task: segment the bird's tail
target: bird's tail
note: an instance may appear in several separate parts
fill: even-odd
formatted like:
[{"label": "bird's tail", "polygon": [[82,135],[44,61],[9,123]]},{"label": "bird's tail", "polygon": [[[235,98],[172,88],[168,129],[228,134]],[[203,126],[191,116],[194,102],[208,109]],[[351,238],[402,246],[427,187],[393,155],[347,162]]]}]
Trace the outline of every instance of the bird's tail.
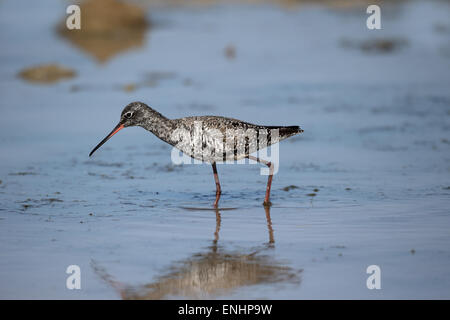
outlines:
[{"label": "bird's tail", "polygon": [[274,127],[269,127],[269,129],[278,129],[280,139],[284,139],[289,137],[303,132],[304,130],[302,129],[298,126],[272,126]]}]

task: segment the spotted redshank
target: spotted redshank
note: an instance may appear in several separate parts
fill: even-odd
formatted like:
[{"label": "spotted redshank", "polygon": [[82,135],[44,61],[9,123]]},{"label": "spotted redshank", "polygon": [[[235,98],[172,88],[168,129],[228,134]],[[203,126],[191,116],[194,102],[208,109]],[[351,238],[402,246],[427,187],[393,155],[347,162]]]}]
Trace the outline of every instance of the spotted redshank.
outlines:
[{"label": "spotted redshank", "polygon": [[274,169],[273,163],[251,155],[257,151],[292,136],[304,132],[299,126],[269,126],[257,125],[235,119],[218,116],[196,116],[177,119],[169,119],[142,102],[132,102],[123,109],[120,120],[116,127],[90,152],[89,157],[115,134],[125,127],[139,126],[151,132],[162,140],[178,149],[190,157],[212,165],[216,188],[216,198],[213,206],[217,208],[221,193],[221,189],[216,164],[217,162],[234,161],[247,158],[268,166],[269,170],[264,205],[270,206],[270,192]]}]

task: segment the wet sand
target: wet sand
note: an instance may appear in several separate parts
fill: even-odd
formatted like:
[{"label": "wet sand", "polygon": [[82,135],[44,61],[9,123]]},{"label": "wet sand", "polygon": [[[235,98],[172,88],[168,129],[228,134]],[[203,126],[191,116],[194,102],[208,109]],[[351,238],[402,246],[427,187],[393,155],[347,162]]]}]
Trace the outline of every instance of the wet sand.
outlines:
[{"label": "wet sand", "polygon": [[[214,5],[203,7],[156,7],[147,13],[152,24],[140,46],[123,51],[101,64],[88,53],[64,40],[55,30],[65,11],[64,5],[49,1],[28,5],[30,13],[22,12],[23,1],[2,1],[0,13],[0,42],[10,44],[0,51],[0,87],[2,116],[0,120],[0,298],[112,298],[253,298],[276,299],[329,298],[450,298],[450,141],[450,89],[447,2],[404,1],[385,8],[382,31],[366,30],[364,13],[351,8],[345,10],[311,5],[287,8],[276,4]],[[306,132],[280,143],[280,169],[273,182],[269,224],[263,202],[266,177],[259,175],[259,165],[217,165],[223,191],[219,209],[220,225],[212,208],[215,187],[210,165],[172,165],[168,146],[139,127],[122,130],[89,160],[88,152],[116,124],[123,106],[136,99],[147,103],[168,117],[216,114],[261,124],[300,125]],[[46,86],[24,81],[16,74],[33,65],[57,63],[75,70],[77,77]],[[82,274],[82,290],[66,290],[67,265],[80,265]],[[382,270],[382,290],[366,289],[367,266],[377,264]],[[369,50],[381,40],[401,39],[404,44],[393,50]]]}]

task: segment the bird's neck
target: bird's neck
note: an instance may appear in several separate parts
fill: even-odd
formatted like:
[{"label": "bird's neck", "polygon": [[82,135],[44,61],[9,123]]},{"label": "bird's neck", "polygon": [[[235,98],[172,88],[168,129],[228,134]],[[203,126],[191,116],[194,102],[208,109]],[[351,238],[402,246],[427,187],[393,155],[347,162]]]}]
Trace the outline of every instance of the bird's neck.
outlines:
[{"label": "bird's neck", "polygon": [[140,126],[147,130],[151,132],[159,138],[164,141],[170,143],[171,139],[171,135],[173,131],[174,127],[173,121],[167,118],[160,113],[150,108],[148,108],[144,117],[144,122]]}]

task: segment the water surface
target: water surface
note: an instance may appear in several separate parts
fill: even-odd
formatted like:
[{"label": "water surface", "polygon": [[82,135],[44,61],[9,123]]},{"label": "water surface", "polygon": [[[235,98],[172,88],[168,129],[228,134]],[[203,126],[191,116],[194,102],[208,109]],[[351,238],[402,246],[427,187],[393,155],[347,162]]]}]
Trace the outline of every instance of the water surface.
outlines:
[{"label": "water surface", "polygon": [[[187,7],[149,7],[148,17],[153,22],[141,46],[121,53],[101,64],[54,31],[66,12],[63,4],[52,1],[29,2],[7,0],[0,4],[0,42],[0,84],[1,102],[0,133],[0,298],[134,298],[251,298],[274,299],[331,298],[450,298],[450,119],[450,54],[447,1],[406,1],[383,7],[383,29],[375,32],[365,29],[365,8],[338,9],[311,5],[288,7],[273,5],[222,5]],[[267,177],[259,175],[259,165],[217,165],[223,191],[219,211],[210,210],[216,194],[210,165],[172,165],[169,146],[139,127],[122,130],[90,159],[88,153],[116,124],[123,106],[136,99],[147,103],[168,117],[216,114],[264,124],[300,125],[306,132],[280,143],[280,167],[272,186],[272,207],[269,212],[262,205]],[[31,65],[54,62],[76,69],[77,77],[52,85],[38,85],[25,82],[16,74]],[[82,271],[82,290],[66,290],[67,265],[78,264]],[[382,290],[368,290],[366,268],[375,263],[382,271]],[[365,44],[381,40],[401,41],[393,50],[367,50]],[[231,45],[235,55],[226,54]]]}]

